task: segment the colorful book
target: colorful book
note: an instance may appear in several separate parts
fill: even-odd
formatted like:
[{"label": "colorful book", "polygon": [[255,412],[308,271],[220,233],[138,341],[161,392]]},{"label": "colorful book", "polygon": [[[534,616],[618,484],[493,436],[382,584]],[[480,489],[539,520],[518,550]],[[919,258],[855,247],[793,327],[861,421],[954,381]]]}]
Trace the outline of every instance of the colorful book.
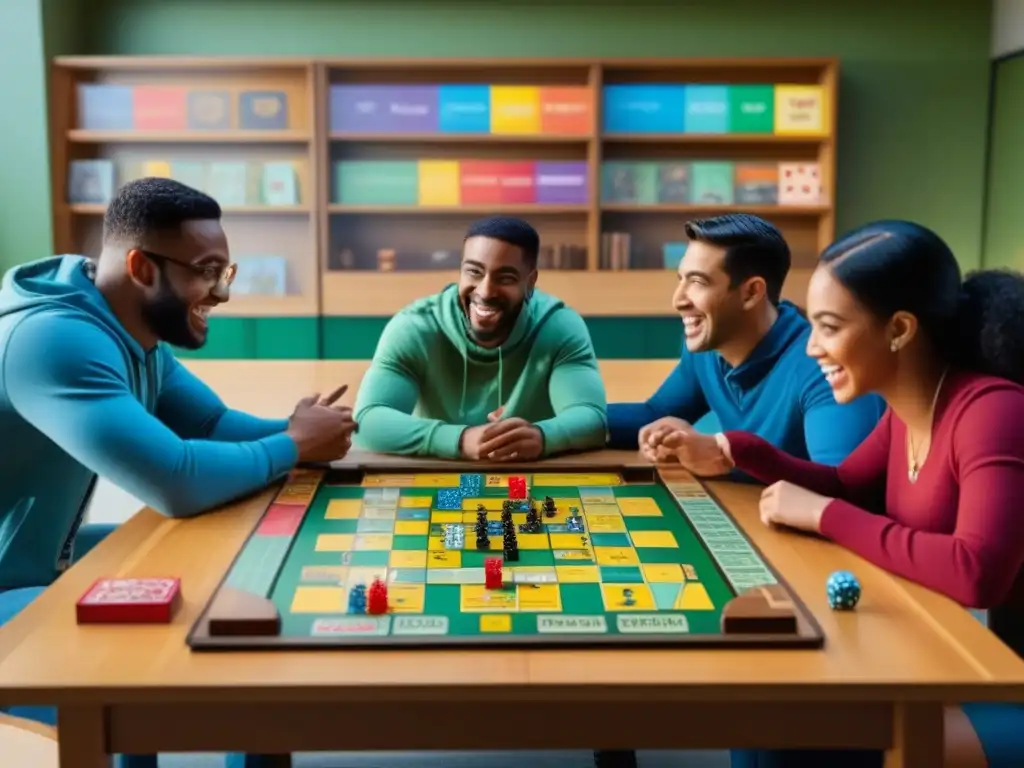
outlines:
[{"label": "colorful book", "polygon": [[141,130],[157,130],[170,131],[185,130],[187,123],[187,88],[178,86],[136,86],[133,91],[133,111],[135,128]]},{"label": "colorful book", "polygon": [[775,90],[773,85],[754,85],[734,85],[729,87],[729,129],[731,133],[751,134],[772,133],[774,129]]},{"label": "colorful book", "polygon": [[491,86],[491,132],[495,134],[531,134],[540,132],[540,88],[529,86]]},{"label": "colorful book", "polygon": [[149,160],[142,163],[142,177],[165,178],[173,178],[171,163],[167,161],[159,160]]},{"label": "colorful book", "polygon": [[192,188],[203,192],[207,192],[207,167],[205,163],[190,161],[172,161],[170,169],[170,173],[172,178]]},{"label": "colorful book", "polygon": [[685,240],[680,242],[665,242],[663,245],[663,268],[675,271],[678,270],[679,265],[686,252],[688,244]]},{"label": "colorful book", "polygon": [[499,182],[502,166],[501,161],[481,160],[461,160],[460,165],[460,194],[463,205],[476,205],[497,203],[501,202],[501,196]]},{"label": "colorful book", "polygon": [[250,90],[241,92],[239,96],[239,127],[244,130],[283,130],[288,128],[288,97],[284,91],[270,90]]},{"label": "colorful book", "polygon": [[657,203],[689,203],[691,198],[690,177],[690,165],[686,162],[665,162],[658,165]]},{"label": "colorful book", "polygon": [[610,161],[602,164],[602,200],[608,203],[646,205],[654,204],[657,200],[657,176],[658,164],[653,162],[617,161]]},{"label": "colorful book", "polygon": [[373,85],[338,85],[331,88],[330,122],[332,131],[347,133],[432,133],[439,129],[439,88],[435,86]]},{"label": "colorful book", "polygon": [[460,204],[460,181],[459,162],[455,160],[419,160],[418,165],[418,204],[433,206],[455,206]]},{"label": "colorful book", "polygon": [[729,127],[729,112],[728,87],[723,85],[686,85],[685,92],[684,131],[688,133],[715,134],[728,132]]},{"label": "colorful book", "polygon": [[536,163],[532,161],[501,161],[498,175],[499,203],[522,204],[532,204],[536,202]]},{"label": "colorful book", "polygon": [[278,255],[252,255],[246,254],[238,258],[238,271],[232,286],[232,292],[241,295],[278,296],[287,295],[287,281],[288,271],[286,258]]},{"label": "colorful book", "polygon": [[768,163],[747,162],[735,164],[735,201],[740,204],[775,205],[778,201],[779,175],[779,168],[777,163]]},{"label": "colorful book", "polygon": [[586,204],[589,199],[589,191],[587,165],[585,161],[573,162],[541,161],[536,164],[536,201],[542,204]]},{"label": "colorful book", "polygon": [[775,85],[775,118],[774,133],[782,135],[822,135],[827,134],[825,92],[823,87],[810,85]]},{"label": "colorful book", "polygon": [[209,168],[208,183],[208,194],[218,201],[221,206],[242,206],[248,203],[249,173],[249,166],[243,162],[212,162]]},{"label": "colorful book", "polygon": [[605,86],[603,90],[603,131],[610,133],[673,133],[683,131],[686,100],[686,87],[682,85],[659,84],[651,85],[616,84]]},{"label": "colorful book", "polygon": [[490,129],[490,88],[485,85],[454,85],[441,85],[438,90],[438,123],[440,131],[451,133],[488,133]]},{"label": "colorful book", "polygon": [[823,202],[823,189],[819,164],[811,162],[780,162],[778,168],[779,181],[778,200],[779,205],[815,205]]},{"label": "colorful book", "polygon": [[68,173],[67,202],[73,204],[105,204],[110,201],[116,188],[115,169],[112,161],[105,159],[71,160]]},{"label": "colorful book", "polygon": [[77,89],[78,128],[89,130],[130,130],[134,127],[133,118],[133,99],[132,88],[127,86],[104,84],[80,84]]},{"label": "colorful book", "polygon": [[187,95],[186,111],[187,115],[187,127],[191,130],[228,130],[231,126],[231,95],[228,91],[212,90],[190,90]]},{"label": "colorful book", "polygon": [[275,206],[293,206],[299,203],[298,179],[294,163],[283,161],[265,163],[262,168],[260,198],[264,204]]},{"label": "colorful book", "polygon": [[732,204],[734,199],[734,163],[726,161],[696,161],[691,164],[691,176],[692,202],[696,204],[716,205],[721,204]]},{"label": "colorful book", "polygon": [[593,101],[592,88],[583,87],[543,87],[539,88],[540,130],[544,133],[568,135],[587,135],[593,131]]},{"label": "colorful book", "polygon": [[397,161],[359,160],[359,161],[339,161],[335,167],[337,198],[340,203],[351,205],[380,205],[411,206],[417,204],[419,195],[418,166],[417,161]]}]

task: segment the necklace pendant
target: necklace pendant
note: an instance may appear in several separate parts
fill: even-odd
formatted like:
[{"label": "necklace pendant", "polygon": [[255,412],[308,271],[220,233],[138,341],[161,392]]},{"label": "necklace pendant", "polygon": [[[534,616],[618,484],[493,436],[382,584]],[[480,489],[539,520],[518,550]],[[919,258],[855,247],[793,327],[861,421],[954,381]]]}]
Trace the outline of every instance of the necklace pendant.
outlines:
[{"label": "necklace pendant", "polygon": [[918,478],[918,471],[916,466],[911,466],[908,471],[908,478],[911,483],[915,483]]}]

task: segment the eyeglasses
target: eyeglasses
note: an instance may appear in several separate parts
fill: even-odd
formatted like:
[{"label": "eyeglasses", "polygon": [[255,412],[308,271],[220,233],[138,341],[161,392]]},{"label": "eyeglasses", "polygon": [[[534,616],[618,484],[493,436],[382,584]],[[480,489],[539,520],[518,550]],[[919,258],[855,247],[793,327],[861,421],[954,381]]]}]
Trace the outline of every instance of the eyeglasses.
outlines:
[{"label": "eyeglasses", "polygon": [[177,260],[164,255],[142,249],[138,249],[148,257],[159,262],[172,263],[187,269],[201,277],[208,282],[230,286],[237,275],[237,264],[233,263],[225,265],[219,264],[197,265]]}]

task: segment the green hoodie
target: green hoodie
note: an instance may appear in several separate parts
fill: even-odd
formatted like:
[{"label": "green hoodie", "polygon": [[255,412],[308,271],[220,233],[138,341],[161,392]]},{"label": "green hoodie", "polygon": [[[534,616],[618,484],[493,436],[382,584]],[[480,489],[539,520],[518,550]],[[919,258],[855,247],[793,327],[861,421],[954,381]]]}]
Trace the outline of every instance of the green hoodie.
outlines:
[{"label": "green hoodie", "polygon": [[536,425],[544,434],[544,455],[604,447],[607,426],[606,395],[588,330],[580,315],[559,300],[536,289],[527,300],[507,340],[499,348],[482,348],[472,340],[455,283],[436,294],[412,303],[389,321],[381,336],[371,365],[359,387],[354,415],[359,425],[356,443],[361,447],[376,452],[458,459],[460,436],[466,428],[487,423],[488,414],[503,405],[503,418],[519,417]]}]

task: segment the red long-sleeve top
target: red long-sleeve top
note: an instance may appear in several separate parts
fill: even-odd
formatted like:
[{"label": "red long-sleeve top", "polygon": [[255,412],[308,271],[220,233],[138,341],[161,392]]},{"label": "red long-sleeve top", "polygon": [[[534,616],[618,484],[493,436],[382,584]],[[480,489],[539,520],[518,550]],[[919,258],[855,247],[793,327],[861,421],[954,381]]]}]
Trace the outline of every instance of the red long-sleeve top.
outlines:
[{"label": "red long-sleeve top", "polygon": [[[755,435],[743,432],[726,432],[737,467],[767,485],[782,479],[833,499],[824,510],[820,527],[821,534],[882,568],[951,597],[964,606],[985,609],[1017,607],[1006,615],[1023,616],[1024,602],[1024,388],[1002,379],[950,370],[936,404],[931,445],[916,482],[909,481],[905,425],[888,409],[874,431],[837,467],[816,464],[787,455]],[[1003,640],[1024,650],[1024,643],[1004,636]],[[990,625],[998,635],[997,623],[990,617]]]}]

